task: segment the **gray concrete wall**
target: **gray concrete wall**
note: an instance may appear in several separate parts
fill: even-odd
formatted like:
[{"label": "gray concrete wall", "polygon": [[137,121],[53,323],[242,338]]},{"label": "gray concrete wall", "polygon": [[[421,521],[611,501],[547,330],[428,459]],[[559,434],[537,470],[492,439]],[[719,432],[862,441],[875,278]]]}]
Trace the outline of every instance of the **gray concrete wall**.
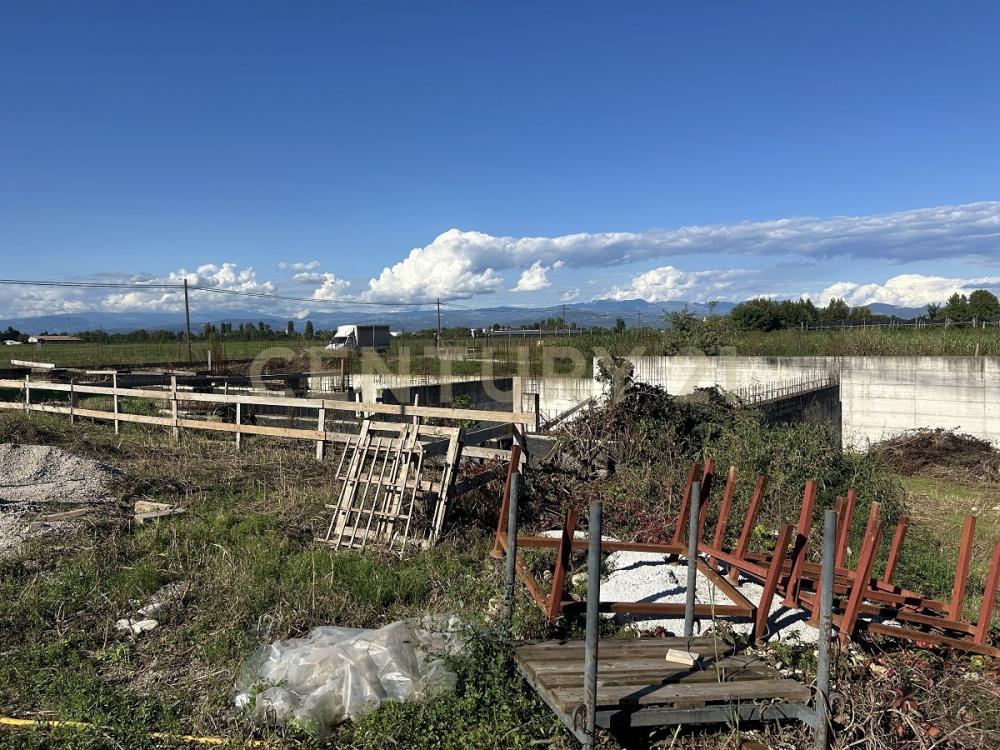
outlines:
[{"label": "gray concrete wall", "polygon": [[1000,357],[716,357],[694,356],[690,357],[632,357],[636,379],[661,386],[676,395],[693,392],[694,388],[715,385],[731,390],[754,383],[812,379],[828,376],[839,377],[844,445],[859,448],[906,430],[922,427],[956,429],[1000,444]]},{"label": "gray concrete wall", "polygon": [[383,403],[398,404],[413,404],[415,396],[419,398],[418,405],[451,407],[457,397],[467,402],[464,408],[505,411],[511,411],[513,402],[513,378],[498,378],[419,385],[399,386],[381,390],[381,396]]}]

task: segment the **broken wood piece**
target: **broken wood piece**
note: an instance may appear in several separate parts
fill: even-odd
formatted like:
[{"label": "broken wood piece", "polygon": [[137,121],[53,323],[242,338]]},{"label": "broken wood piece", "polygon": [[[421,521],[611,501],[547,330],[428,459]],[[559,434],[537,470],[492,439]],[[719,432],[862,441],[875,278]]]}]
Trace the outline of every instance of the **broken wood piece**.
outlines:
[{"label": "broken wood piece", "polygon": [[695,665],[699,659],[699,655],[687,650],[673,648],[669,648],[666,653],[665,660],[669,662],[691,666]]},{"label": "broken wood piece", "polygon": [[95,508],[87,507],[40,516],[38,520],[42,522],[52,522],[64,520],[68,520],[80,517],[90,513]]},{"label": "broken wood piece", "polygon": [[184,513],[185,509],[171,504],[148,501],[136,501],[134,505],[134,519],[139,526],[149,520]]},{"label": "broken wood piece", "polygon": [[173,508],[168,510],[155,511],[147,513],[137,514],[133,517],[138,525],[143,525],[146,521],[168,516],[182,514],[186,512],[184,508]]},{"label": "broken wood piece", "polygon": [[173,504],[172,504],[141,500],[134,503],[134,511],[136,514],[153,512],[157,511],[173,509],[177,506]]}]

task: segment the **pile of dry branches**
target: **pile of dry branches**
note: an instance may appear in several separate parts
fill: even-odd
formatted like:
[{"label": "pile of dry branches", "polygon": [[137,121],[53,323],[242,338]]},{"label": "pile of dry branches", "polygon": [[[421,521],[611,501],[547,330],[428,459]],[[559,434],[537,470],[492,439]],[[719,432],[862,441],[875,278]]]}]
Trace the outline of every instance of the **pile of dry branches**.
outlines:
[{"label": "pile of dry branches", "polygon": [[939,428],[909,431],[875,445],[872,450],[880,456],[892,470],[905,475],[925,474],[954,475],[958,473],[965,474],[968,479],[982,479],[1000,482],[1000,454],[989,442],[973,436]]}]

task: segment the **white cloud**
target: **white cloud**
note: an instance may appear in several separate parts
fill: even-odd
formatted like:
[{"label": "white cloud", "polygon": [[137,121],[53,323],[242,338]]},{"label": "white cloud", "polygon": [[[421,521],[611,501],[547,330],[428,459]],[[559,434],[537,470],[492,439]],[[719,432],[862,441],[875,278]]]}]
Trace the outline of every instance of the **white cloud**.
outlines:
[{"label": "white cloud", "polygon": [[561,296],[560,299],[561,302],[570,302],[580,297],[581,291],[579,288],[574,288],[565,291]]},{"label": "white cloud", "polygon": [[298,272],[293,275],[293,279],[298,282],[305,283],[322,283],[325,279],[325,274],[314,272]]},{"label": "white cloud", "polygon": [[994,258],[1000,248],[1000,202],[982,202],[962,205],[934,207],[867,216],[826,218],[802,217],[759,222],[695,226],[639,232],[582,233],[553,237],[498,237],[480,232],[449,229],[424,247],[414,248],[402,261],[384,269],[361,296],[368,301],[430,301],[437,297],[463,297],[499,291],[503,284],[500,272],[509,269],[529,269],[536,263],[550,267],[599,268],[681,255],[703,254],[796,256],[811,260],[848,257],[899,262],[962,258],[975,261]]},{"label": "white cloud", "polygon": [[[180,270],[161,277],[136,277],[131,280],[135,283],[152,284],[179,284],[186,278],[190,287],[206,287],[234,292],[246,292],[260,294],[270,294],[276,292],[272,282],[258,280],[252,266],[240,269],[237,263],[225,262],[220,265],[212,264],[201,265],[194,271]],[[111,312],[138,311],[176,312],[184,308],[184,295],[181,289],[134,289],[107,294],[100,299],[99,306]],[[192,307],[202,310],[209,309],[260,308],[260,301],[251,297],[204,291],[192,288],[189,293]]]},{"label": "white cloud", "polygon": [[350,287],[350,282],[340,278],[331,273],[325,273],[321,275],[323,279],[321,286],[312,293],[312,298],[318,300],[339,300],[344,299],[348,288]]},{"label": "white cloud", "polygon": [[522,272],[517,284],[511,291],[516,292],[531,292],[540,291],[549,287],[551,284],[547,276],[549,268],[537,261],[527,269]]},{"label": "white cloud", "polygon": [[314,270],[320,266],[320,261],[316,260],[305,262],[278,261],[275,265],[277,268],[285,270],[304,271]]},{"label": "white cloud", "polygon": [[737,280],[745,279],[750,272],[741,270],[706,271],[686,272],[671,266],[664,266],[636,275],[626,286],[614,286],[599,298],[618,300],[641,299],[651,302],[662,302],[674,300],[702,301],[712,299],[732,288]]},{"label": "white cloud", "polygon": [[883,303],[905,307],[921,307],[928,304],[943,302],[954,293],[965,294],[980,288],[1000,289],[1000,277],[984,277],[968,279],[916,274],[901,274],[888,279],[884,284],[871,283],[865,284],[844,281],[835,283],[823,289],[819,296],[819,304],[826,305],[831,299],[841,298],[853,306]]}]

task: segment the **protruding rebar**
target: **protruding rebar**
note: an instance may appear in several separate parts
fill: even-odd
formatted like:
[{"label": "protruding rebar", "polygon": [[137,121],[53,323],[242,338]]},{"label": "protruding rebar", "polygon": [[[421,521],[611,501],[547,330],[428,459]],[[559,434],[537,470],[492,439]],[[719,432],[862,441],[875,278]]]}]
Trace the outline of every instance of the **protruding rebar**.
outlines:
[{"label": "protruding rebar", "polygon": [[694,615],[696,597],[697,575],[697,553],[700,508],[701,482],[695,481],[691,485],[690,514],[688,538],[687,580],[683,637],[693,637]]}]

